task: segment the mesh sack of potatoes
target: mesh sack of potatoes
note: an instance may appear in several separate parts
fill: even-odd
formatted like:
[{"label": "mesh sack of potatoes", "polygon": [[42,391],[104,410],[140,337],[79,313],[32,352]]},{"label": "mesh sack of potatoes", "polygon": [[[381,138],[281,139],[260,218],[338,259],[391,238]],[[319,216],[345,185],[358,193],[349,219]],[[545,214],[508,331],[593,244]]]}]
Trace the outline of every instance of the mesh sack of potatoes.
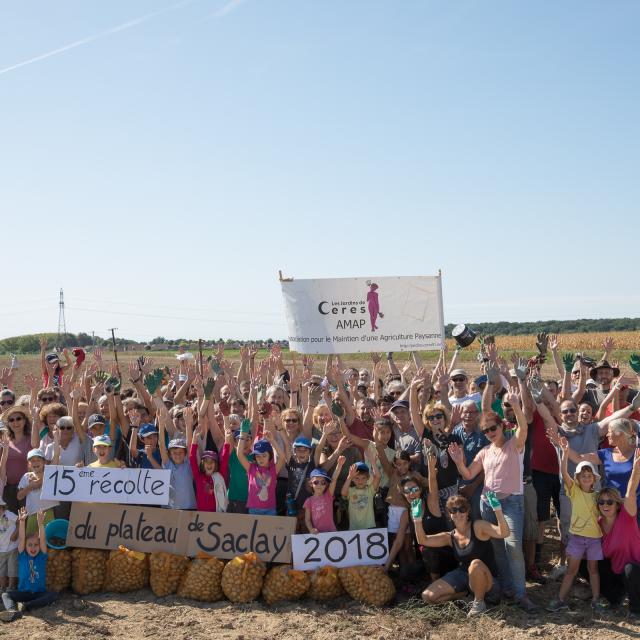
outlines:
[{"label": "mesh sack of potatoes", "polygon": [[109,552],[103,550],[76,548],[71,551],[72,561],[72,589],[76,594],[84,595],[102,590],[104,585],[106,574],[106,564]]},{"label": "mesh sack of potatoes", "polygon": [[223,562],[215,558],[207,556],[199,556],[193,559],[184,573],[180,581],[177,592],[178,596],[206,602],[214,602],[224,599],[221,583],[223,570],[225,566]]},{"label": "mesh sack of potatoes", "polygon": [[266,570],[266,564],[258,559],[256,553],[250,552],[234,558],[225,565],[222,576],[222,589],[226,597],[233,602],[249,602],[257,598],[261,591]]},{"label": "mesh sack of potatoes", "polygon": [[60,592],[66,589],[71,585],[72,571],[72,559],[71,552],[66,549],[56,550],[58,549],[49,549],[47,554],[46,577],[46,589],[50,591]]},{"label": "mesh sack of potatoes", "polygon": [[149,580],[151,588],[154,594],[159,597],[163,597],[176,592],[181,578],[187,568],[190,560],[186,557],[164,552],[152,552],[149,558],[150,578]]},{"label": "mesh sack of potatoes", "polygon": [[121,545],[119,548],[110,552],[107,562],[106,567],[105,590],[120,593],[128,592],[144,588],[149,584],[149,564],[147,554],[130,550]]},{"label": "mesh sack of potatoes", "polygon": [[303,571],[294,570],[290,565],[283,565],[272,568],[266,575],[262,589],[262,594],[267,604],[272,604],[279,601],[301,599],[307,592],[310,585],[310,579],[307,573]]},{"label": "mesh sack of potatoes", "polygon": [[330,566],[326,566],[316,569],[310,573],[310,587],[307,595],[316,600],[330,600],[341,596],[344,592],[338,573],[337,568]]},{"label": "mesh sack of potatoes", "polygon": [[351,597],[364,603],[375,606],[381,606],[390,602],[395,598],[396,592],[394,584],[385,572],[382,567],[368,566],[354,566],[356,567],[341,568],[338,573],[341,582],[345,590]]}]

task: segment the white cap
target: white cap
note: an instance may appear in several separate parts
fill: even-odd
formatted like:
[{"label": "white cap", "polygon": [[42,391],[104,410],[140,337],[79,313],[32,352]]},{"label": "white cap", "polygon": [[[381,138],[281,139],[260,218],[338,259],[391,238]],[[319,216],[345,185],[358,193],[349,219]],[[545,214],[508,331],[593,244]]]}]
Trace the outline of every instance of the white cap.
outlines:
[{"label": "white cap", "polygon": [[582,470],[587,469],[591,471],[594,475],[597,481],[601,478],[600,474],[597,471],[594,465],[589,461],[584,460],[579,462],[575,470],[574,477],[576,477]]}]

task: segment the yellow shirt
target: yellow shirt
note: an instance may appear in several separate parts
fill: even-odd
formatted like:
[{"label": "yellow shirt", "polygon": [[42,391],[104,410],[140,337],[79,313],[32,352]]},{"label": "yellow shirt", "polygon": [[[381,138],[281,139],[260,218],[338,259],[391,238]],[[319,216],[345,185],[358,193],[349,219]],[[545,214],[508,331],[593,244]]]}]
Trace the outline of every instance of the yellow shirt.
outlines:
[{"label": "yellow shirt", "polygon": [[121,466],[119,462],[112,459],[108,462],[104,464],[102,464],[97,460],[93,462],[88,465],[89,467],[98,468],[120,468],[120,465]]},{"label": "yellow shirt", "polygon": [[570,528],[570,533],[590,538],[602,538],[602,533],[598,523],[598,510],[596,504],[596,492],[584,492],[579,486],[577,482],[573,482],[572,487],[566,492],[571,501],[572,509]]}]

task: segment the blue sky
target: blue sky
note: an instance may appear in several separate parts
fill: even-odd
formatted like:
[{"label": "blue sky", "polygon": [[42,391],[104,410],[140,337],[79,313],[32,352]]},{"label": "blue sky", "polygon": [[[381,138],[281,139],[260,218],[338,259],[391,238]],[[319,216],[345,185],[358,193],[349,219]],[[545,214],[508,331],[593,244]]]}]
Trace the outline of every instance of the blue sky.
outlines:
[{"label": "blue sky", "polygon": [[445,322],[640,316],[638,277],[640,129],[640,47],[637,36],[639,2],[505,2],[212,0],[8,1],[0,1],[0,199],[3,274],[0,337],[56,329],[58,289],[65,288],[68,329],[106,335],[110,326],[126,337],[282,337],[286,335],[277,271],[297,277],[432,275],[442,268]]}]

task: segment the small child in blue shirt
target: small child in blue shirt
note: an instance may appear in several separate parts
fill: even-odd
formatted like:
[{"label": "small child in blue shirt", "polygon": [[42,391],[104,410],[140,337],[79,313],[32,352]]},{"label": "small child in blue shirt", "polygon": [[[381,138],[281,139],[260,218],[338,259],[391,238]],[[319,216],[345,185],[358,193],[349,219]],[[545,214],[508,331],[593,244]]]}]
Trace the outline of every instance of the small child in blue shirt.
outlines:
[{"label": "small child in blue shirt", "polygon": [[27,513],[23,507],[19,512],[18,561],[18,589],[8,591],[1,596],[6,611],[0,612],[0,620],[10,622],[21,616],[23,611],[45,606],[57,600],[58,594],[46,590],[46,579],[47,547],[45,535],[45,513],[41,510],[37,514],[38,533],[26,536],[26,527]]}]

